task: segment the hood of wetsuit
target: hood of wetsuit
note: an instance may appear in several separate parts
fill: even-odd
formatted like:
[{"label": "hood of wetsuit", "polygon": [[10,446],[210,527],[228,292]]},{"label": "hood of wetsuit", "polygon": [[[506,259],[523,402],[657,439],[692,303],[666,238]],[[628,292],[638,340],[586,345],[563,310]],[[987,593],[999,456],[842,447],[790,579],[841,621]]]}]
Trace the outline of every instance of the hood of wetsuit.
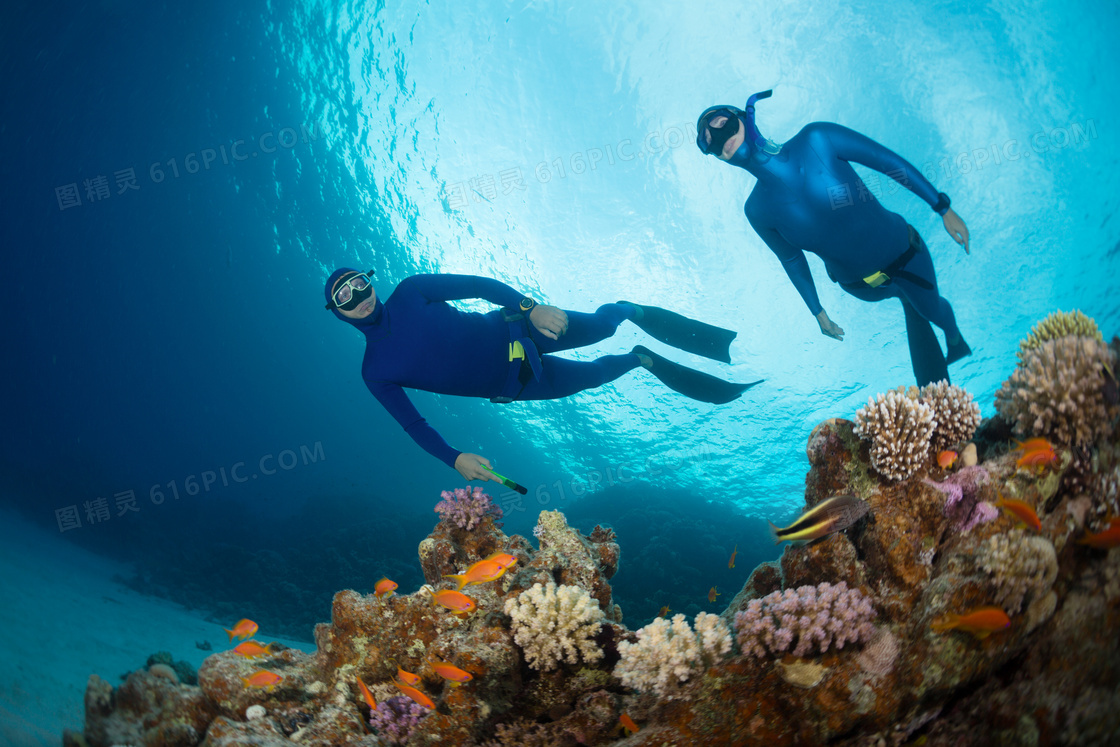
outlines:
[{"label": "hood of wetsuit", "polygon": [[[367,334],[377,328],[382,318],[383,305],[379,297],[375,301],[374,311],[366,317],[361,319],[353,319],[342,314],[338,308],[330,308],[331,313],[337,318]],[[339,268],[330,275],[325,284],[324,292],[326,303],[332,302],[332,290],[338,279],[348,274],[356,274],[360,272],[351,268]]]}]

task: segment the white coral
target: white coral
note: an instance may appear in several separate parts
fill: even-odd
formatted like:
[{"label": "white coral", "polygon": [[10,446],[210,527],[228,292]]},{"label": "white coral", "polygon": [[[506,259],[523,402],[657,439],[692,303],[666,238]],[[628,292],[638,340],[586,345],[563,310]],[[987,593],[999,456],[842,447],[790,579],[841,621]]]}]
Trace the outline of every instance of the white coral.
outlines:
[{"label": "white coral", "polygon": [[563,661],[573,664],[579,663],[580,655],[586,663],[596,661],[604,656],[593,640],[600,628],[603,614],[597,601],[591,598],[588,592],[576,586],[558,585],[550,581],[545,587],[538,583],[515,598],[505,602],[505,612],[511,616],[515,642],[522,648],[527,662],[531,668],[542,670],[554,669]]},{"label": "white coral", "polygon": [[621,659],[613,672],[625,686],[640,690],[651,690],[662,697],[672,688],[712,665],[731,651],[731,631],[719,616],[702,612],[695,619],[695,632],[689,625],[683,614],[677,614],[672,619],[658,618],[637,632],[638,643],[620,642],[618,649]]},{"label": "white coral", "polygon": [[919,399],[916,389],[909,392],[899,388],[879,395],[874,399],[869,398],[867,406],[857,411],[855,433],[862,438],[872,442],[870,452],[872,467],[891,480],[902,480],[911,476],[929,460],[930,439],[937,424],[931,407]]},{"label": "white coral", "polygon": [[959,444],[969,440],[981,423],[980,408],[974,401],[972,395],[962,388],[943,380],[923,387],[920,392],[920,400],[930,406],[936,424],[931,441],[931,448],[936,452]]},{"label": "white coral", "polygon": [[1037,536],[1026,536],[1022,530],[1013,530],[1009,533],[993,535],[982,547],[978,559],[979,566],[991,576],[996,591],[995,602],[1007,612],[1013,614],[1021,611],[1024,599],[1037,600],[1049,591],[1055,581],[1058,571],[1056,554],[1053,546],[1046,538]]}]

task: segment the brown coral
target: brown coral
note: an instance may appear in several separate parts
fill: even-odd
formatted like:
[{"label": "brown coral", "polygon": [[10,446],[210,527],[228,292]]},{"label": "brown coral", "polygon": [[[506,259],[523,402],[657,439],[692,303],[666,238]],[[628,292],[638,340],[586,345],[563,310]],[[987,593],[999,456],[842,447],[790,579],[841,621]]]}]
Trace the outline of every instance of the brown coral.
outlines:
[{"label": "brown coral", "polygon": [[1099,341],[1104,340],[1094,320],[1078,310],[1066,313],[1060,310],[1051,314],[1033,327],[1028,337],[1020,342],[1020,349],[1019,356],[1021,361],[1027,351],[1039,348],[1044,342],[1069,336],[1087,337]]},{"label": "brown coral", "polygon": [[908,392],[901,388],[880,395],[856,412],[856,434],[872,443],[870,451],[871,463],[876,470],[891,480],[904,480],[911,476],[929,460],[930,440],[936,424],[932,408],[918,398],[916,390]]},{"label": "brown coral", "polygon": [[1065,444],[1089,444],[1110,433],[1112,420],[1117,414],[1117,405],[1109,403],[1105,396],[1105,371],[1115,370],[1116,356],[1102,341],[1084,337],[1069,336],[1041,343],[1037,348],[1024,352],[1019,366],[996,394],[996,407],[1002,416],[1013,423],[1019,435],[1044,436]]},{"label": "brown coral", "polygon": [[930,443],[931,448],[935,452],[960,444],[970,439],[980,424],[981,420],[979,406],[975,403],[971,394],[962,388],[951,384],[946,379],[923,387],[920,391],[920,400],[931,408],[936,425]]}]

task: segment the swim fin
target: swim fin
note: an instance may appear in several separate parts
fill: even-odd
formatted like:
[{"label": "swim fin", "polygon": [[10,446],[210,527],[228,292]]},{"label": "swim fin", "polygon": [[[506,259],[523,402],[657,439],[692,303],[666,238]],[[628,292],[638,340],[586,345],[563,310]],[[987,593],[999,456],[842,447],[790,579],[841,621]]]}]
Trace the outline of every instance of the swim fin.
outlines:
[{"label": "swim fin", "polygon": [[947,343],[946,364],[952,364],[969,355],[971,355],[972,351],[964,340],[962,335],[958,331],[958,339],[956,343]]},{"label": "swim fin", "polygon": [[902,301],[906,323],[906,328],[913,370],[918,386],[923,386],[943,380],[950,382],[946,362],[941,350],[940,344],[930,322],[923,317],[907,301]]},{"label": "swim fin", "polygon": [[638,308],[634,323],[653,338],[673,347],[725,363],[731,363],[729,347],[736,336],[737,332],[710,325],[655,306],[644,306],[626,301],[619,301]]},{"label": "swim fin", "polygon": [[729,382],[671,361],[651,351],[644,346],[638,345],[633,348],[632,353],[648,356],[653,362],[650,372],[669,388],[695,400],[716,404],[725,404],[736,399],[746,390],[763,381],[761,380],[745,384]]}]

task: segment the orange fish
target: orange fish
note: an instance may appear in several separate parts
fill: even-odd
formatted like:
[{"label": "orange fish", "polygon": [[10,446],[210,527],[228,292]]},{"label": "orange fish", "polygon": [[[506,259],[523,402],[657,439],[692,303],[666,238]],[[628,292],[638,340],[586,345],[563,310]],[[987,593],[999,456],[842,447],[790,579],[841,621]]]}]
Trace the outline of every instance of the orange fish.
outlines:
[{"label": "orange fish", "polygon": [[271,693],[277,684],[281,682],[283,678],[281,676],[266,670],[259,670],[247,678],[241,678],[242,683],[246,688],[265,689]]},{"label": "orange fish", "polygon": [[1022,451],[1025,453],[1040,451],[1053,451],[1053,446],[1046,438],[1031,438],[1024,442],[1014,441],[1017,445],[1016,451]]},{"label": "orange fish", "polygon": [[733,569],[735,566],[735,561],[737,553],[737,546],[736,544],[730,557],[728,564],[728,569]]},{"label": "orange fish", "polygon": [[398,671],[397,673],[398,679],[406,684],[415,686],[419,683],[421,679],[419,675],[405,671],[398,664]]},{"label": "orange fish", "polygon": [[1078,543],[1097,549],[1110,549],[1114,547],[1120,546],[1120,517],[1110,519],[1108,526],[1100,532],[1088,532],[1078,540]]},{"label": "orange fish", "polygon": [[394,582],[386,577],[384,577],[375,584],[375,598],[380,599],[388,595],[392,594],[395,589],[398,588],[398,584]]},{"label": "orange fish", "polygon": [[485,559],[496,562],[508,568],[515,564],[517,562],[517,558],[511,554],[499,551],[494,553]]},{"label": "orange fish", "polygon": [[426,708],[434,709],[435,705],[433,701],[426,695],[418,689],[397,681],[393,681],[393,684],[405,695],[418,704]]},{"label": "orange fish", "polygon": [[270,655],[272,654],[271,645],[262,646],[255,641],[245,641],[234,648],[233,651],[238,655],[247,658],[253,658]]},{"label": "orange fish", "polygon": [[441,590],[432,594],[432,601],[433,605],[437,604],[451,610],[457,615],[464,615],[468,614],[476,609],[476,604],[474,600],[458,591],[446,590]]},{"label": "orange fish", "polygon": [[1033,508],[1025,502],[1015,499],[1006,499],[999,493],[999,499],[994,506],[1003,509],[1020,520],[1026,526],[1036,532],[1041,532],[1041,523],[1039,518]]},{"label": "orange fish", "polygon": [[447,662],[434,659],[428,659],[428,663],[435,673],[444,679],[449,681],[452,686],[457,686],[462,683],[469,681],[474,678],[471,674]]},{"label": "orange fish", "polygon": [[635,733],[639,731],[639,727],[627,714],[623,713],[620,718],[619,723],[627,737],[630,734]]},{"label": "orange fish", "polygon": [[246,619],[242,619],[235,625],[233,629],[224,629],[229,636],[230,643],[236,638],[248,639],[258,631],[258,625],[253,621]]},{"label": "orange fish", "polygon": [[945,450],[937,453],[937,464],[943,469],[948,469],[955,463],[958,457],[958,453],[951,450]]},{"label": "orange fish", "polygon": [[997,607],[986,606],[977,608],[963,615],[955,614],[949,614],[932,622],[931,627],[936,633],[943,633],[951,629],[955,629],[970,633],[979,639],[984,639],[992,633],[1005,629],[1010,626],[1010,619],[1003,610]]},{"label": "orange fish", "polygon": [[[498,579],[516,562],[516,558],[507,554],[502,554],[502,559],[494,559],[494,556],[477,562],[468,568],[464,574],[448,574],[443,577],[454,579],[459,583],[456,591],[461,590],[465,585],[486,583]],[[501,561],[505,558],[510,558],[505,562]]]},{"label": "orange fish", "polygon": [[716,602],[716,597],[721,594],[717,590],[717,586],[713,586],[710,590],[707,597],[709,602]]},{"label": "orange fish", "polygon": [[356,678],[364,700],[371,710],[377,710],[377,706],[376,702],[368,688],[360,678]]},{"label": "orange fish", "polygon": [[1017,467],[1037,467],[1040,471],[1045,467],[1056,468],[1059,462],[1058,456],[1050,442],[1044,438],[1033,438],[1023,442],[1016,442],[1018,446],[1017,451],[1022,451],[1023,455],[1016,462]]},{"label": "orange fish", "polygon": [[664,617],[671,611],[670,606],[666,605],[662,607],[656,617]]}]

